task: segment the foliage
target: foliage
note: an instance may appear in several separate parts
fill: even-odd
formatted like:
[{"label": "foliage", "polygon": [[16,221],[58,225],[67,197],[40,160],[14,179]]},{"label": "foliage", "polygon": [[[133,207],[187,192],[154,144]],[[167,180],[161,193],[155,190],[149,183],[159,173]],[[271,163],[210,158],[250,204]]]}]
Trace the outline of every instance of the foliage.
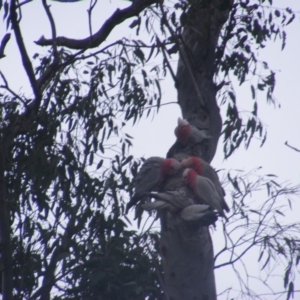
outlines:
[{"label": "foliage", "polygon": [[[261,147],[267,138],[267,133],[258,114],[258,92],[264,92],[266,98],[269,103],[275,103],[274,93],[275,81],[275,72],[271,69],[266,61],[260,61],[258,58],[258,50],[265,48],[268,43],[277,39],[281,40],[282,50],[284,49],[286,42],[286,36],[285,27],[291,23],[295,17],[295,13],[289,8],[282,10],[272,6],[272,0],[268,1],[256,1],[249,6],[249,0],[245,2],[241,1],[234,4],[228,21],[223,31],[219,46],[217,47],[216,74],[217,80],[221,86],[226,87],[221,97],[222,104],[227,103],[227,118],[224,123],[223,136],[224,134],[224,149],[225,157],[228,157],[244,142],[247,149],[254,135],[261,137]],[[233,74],[239,85],[246,83],[249,87],[253,101],[253,109],[250,113],[248,119],[243,118],[237,107],[239,103],[235,97],[234,88],[230,78]]]},{"label": "foliage", "polygon": [[[297,269],[300,257],[299,244],[297,236],[299,231],[299,222],[293,222],[289,219],[293,203],[299,196],[299,186],[292,186],[286,183],[278,183],[277,175],[271,174],[261,176],[259,168],[246,173],[238,170],[232,171],[227,174],[227,183],[232,191],[231,196],[233,203],[230,220],[224,227],[224,246],[215,256],[215,270],[229,265],[240,281],[240,290],[236,297],[241,298],[246,298],[264,299],[257,291],[259,282],[268,288],[271,294],[274,293],[272,286],[267,279],[275,274],[275,270],[282,265],[286,266],[285,272],[283,278],[284,288],[288,290],[288,299],[294,291],[294,284],[296,277]],[[254,275],[245,267],[243,258],[247,256],[251,251],[251,258],[257,256],[260,271],[259,278],[255,273],[255,289],[249,284]],[[263,201],[259,201],[262,195],[266,195]],[[284,291],[278,294],[284,295]]]},{"label": "foliage", "polygon": [[[181,33],[185,14],[190,5],[184,1],[162,4],[153,0],[141,15],[134,3],[129,7],[137,15],[129,27],[139,35],[145,28],[149,35],[149,41],[122,38],[100,49],[101,42],[93,53],[86,47],[79,49],[48,42],[50,47],[46,55],[38,53],[30,61],[20,30],[22,26],[22,10],[28,3],[1,1],[0,5],[7,27],[14,31],[24,68],[32,87],[30,95],[15,92],[7,81],[4,73],[1,73],[1,128],[1,153],[3,161],[0,165],[1,210],[9,215],[11,257],[7,261],[3,251],[1,255],[4,266],[2,276],[8,276],[5,270],[13,264],[13,292],[18,299],[47,299],[51,293],[52,299],[146,299],[162,299],[161,265],[159,260],[158,233],[148,232],[139,233],[130,229],[130,222],[124,215],[124,200],[132,193],[130,182],[141,163],[129,154],[133,138],[124,131],[125,122],[136,123],[139,119],[158,110],[161,104],[160,78],[170,74],[176,79],[169,59],[178,52],[178,46],[182,40]],[[275,74],[266,63],[258,61],[255,50],[266,46],[268,40],[280,38],[284,49],[286,38],[283,28],[293,20],[295,14],[289,9],[282,11],[265,5],[264,1],[258,1],[250,7],[246,2],[237,1],[234,5],[218,45],[214,76],[219,84],[221,104],[227,104],[227,118],[224,124],[224,153],[227,158],[244,141],[248,148],[253,135],[259,135],[264,143],[266,133],[258,114],[257,92],[264,91],[269,102],[274,102]],[[262,269],[278,254],[285,257],[287,267],[283,286],[292,292],[294,265],[299,262],[299,245],[289,231],[298,226],[281,227],[276,218],[280,210],[271,206],[266,209],[266,205],[276,199],[281,190],[271,181],[264,182],[269,191],[269,198],[262,207],[255,211],[245,211],[243,197],[255,188],[255,183],[244,185],[244,190],[240,186],[242,179],[228,177],[235,189],[232,221],[241,216],[245,230],[257,231],[251,245],[261,245],[260,262],[265,259]],[[230,75],[235,75],[241,85],[251,78],[250,86],[254,107],[249,119],[245,121],[238,110],[233,86],[230,82]],[[52,39],[56,38],[55,25],[47,3],[43,0],[44,8],[52,27]],[[5,45],[10,42],[7,34],[1,43],[0,58],[5,58]],[[258,214],[258,222],[249,222],[249,214]],[[233,253],[239,243],[235,242],[226,248]],[[261,224],[267,217],[273,220],[272,225]],[[1,241],[6,240],[5,232],[2,228]],[[5,226],[5,217],[1,216],[1,226]],[[291,189],[286,194],[293,194],[298,191]],[[265,72],[258,71],[261,63]],[[149,62],[154,62],[155,66],[148,67]],[[48,41],[41,39],[38,44]],[[114,27],[120,24],[115,20]]]}]

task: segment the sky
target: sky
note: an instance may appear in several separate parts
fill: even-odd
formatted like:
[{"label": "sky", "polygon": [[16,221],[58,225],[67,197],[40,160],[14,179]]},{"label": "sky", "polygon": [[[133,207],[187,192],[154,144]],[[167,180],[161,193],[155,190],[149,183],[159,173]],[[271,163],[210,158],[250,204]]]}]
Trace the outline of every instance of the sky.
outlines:
[{"label": "sky", "polygon": [[[269,65],[273,70],[277,70],[275,94],[277,105],[267,105],[265,99],[259,99],[258,112],[269,133],[266,142],[261,149],[259,141],[253,141],[247,150],[241,147],[229,159],[224,159],[222,136],[212,164],[215,168],[227,171],[234,169],[249,171],[261,166],[260,174],[278,174],[278,182],[290,182],[294,184],[300,184],[300,154],[285,146],[286,141],[293,146],[300,149],[300,97],[297,88],[300,81],[299,71],[300,67],[300,23],[298,14],[295,21],[286,28],[287,36],[287,43],[283,52],[279,43],[270,43],[260,54],[260,58],[268,61]],[[175,104],[161,106],[159,113],[155,117],[143,118],[133,127],[129,123],[125,131],[134,137],[134,146],[131,151],[135,157],[165,156],[168,150],[175,140],[174,129],[177,124],[177,118],[181,115],[179,106]],[[75,38],[82,38],[88,35],[87,15],[86,11],[90,1],[80,1],[80,3],[72,4],[51,3],[57,26],[57,34]],[[24,9],[22,30],[31,56],[38,51],[47,51],[31,43],[43,36],[50,37],[50,26],[45,20],[45,15],[41,8],[40,1],[33,1]],[[8,80],[16,91],[29,91],[29,83],[24,73],[19,67],[21,63],[14,41],[11,41],[6,49],[7,57],[0,60],[0,70],[5,72]],[[123,7],[128,6],[129,1],[111,1],[101,0],[97,10],[97,17],[93,17],[93,27],[95,32],[99,28],[106,18],[115,10],[116,6]],[[229,275],[233,271],[226,268],[216,270],[216,280],[219,292],[231,286],[235,289],[239,288]],[[171,79],[167,78],[162,81],[163,103],[176,102],[177,98],[175,87]],[[236,88],[237,99],[247,99],[247,101],[238,101],[239,110],[248,109],[246,104],[251,97],[249,92],[243,88]],[[279,7],[284,5],[290,7],[295,11],[300,11],[300,1],[296,0],[274,1],[274,5]],[[214,242],[215,252],[222,247],[221,225],[217,226],[217,230],[212,232]],[[113,31],[106,42],[109,43],[124,34],[126,26],[123,25]],[[294,213],[289,215],[290,220],[299,221],[297,211],[300,207],[299,203],[294,203]],[[273,277],[273,284],[279,286],[279,290],[283,289],[282,278]],[[255,273],[260,273],[258,264],[250,264],[246,266]],[[253,259],[257,262],[257,253],[252,254],[247,259],[249,263]],[[218,299],[227,299],[227,295],[222,295]],[[265,299],[274,299],[274,296],[265,296]],[[0,34],[3,35],[3,30],[0,25]],[[224,108],[220,107],[224,116]],[[226,190],[227,194],[230,195],[230,190]],[[230,203],[230,198],[226,201]]]}]

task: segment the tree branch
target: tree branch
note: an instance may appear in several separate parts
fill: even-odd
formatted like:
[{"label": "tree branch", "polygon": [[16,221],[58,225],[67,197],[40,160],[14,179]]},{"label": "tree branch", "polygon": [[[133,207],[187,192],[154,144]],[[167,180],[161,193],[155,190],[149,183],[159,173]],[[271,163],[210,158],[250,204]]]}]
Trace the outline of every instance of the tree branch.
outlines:
[{"label": "tree branch", "polygon": [[57,46],[55,41],[56,39],[56,29],[54,20],[49,7],[47,4],[46,0],[42,0],[43,6],[45,10],[50,23],[52,35],[53,43],[52,42],[54,56],[54,60],[56,60],[58,58],[57,55]]},{"label": "tree branch", "polygon": [[166,50],[165,46],[158,37],[156,37],[157,41],[158,44],[162,51],[162,52],[165,62],[166,63],[172,77],[175,83],[175,86],[177,86],[177,80],[176,75],[173,70],[171,66],[167,56],[166,54]]},{"label": "tree branch", "polygon": [[0,76],[2,79],[4,83],[4,85],[0,85],[0,88],[4,89],[8,91],[10,93],[17,99],[19,99],[26,107],[26,100],[23,99],[9,87],[8,83],[3,73],[0,70]]},{"label": "tree branch", "polygon": [[288,144],[288,141],[286,141],[285,144],[286,146],[292,149],[297,152],[300,152],[300,150]]},{"label": "tree branch", "polygon": [[36,299],[44,300],[50,299],[50,295],[53,284],[56,280],[55,272],[59,262],[63,260],[64,256],[63,253],[69,252],[69,246],[70,248],[69,240],[71,240],[73,233],[74,235],[75,229],[74,231],[77,213],[80,207],[79,201],[75,207],[74,205],[74,211],[69,220],[62,238],[57,246],[53,252],[49,263],[45,271],[44,278],[42,282],[42,285],[35,293],[31,298]]},{"label": "tree branch", "polygon": [[37,101],[40,101],[41,97],[40,92],[38,85],[38,83],[35,77],[34,70],[28,55],[26,49],[21,32],[17,18],[16,7],[16,2],[15,0],[11,0],[10,11],[11,21],[12,27],[14,31],[17,44],[20,52],[23,65],[33,90],[33,92]]},{"label": "tree branch", "polygon": [[97,0],[95,0],[94,3],[90,3],[90,6],[88,10],[87,9],[88,14],[88,18],[89,28],[90,35],[92,35],[92,21],[91,19],[92,15],[92,11],[97,3]]},{"label": "tree branch", "polygon": [[0,47],[0,59],[4,57],[5,57],[4,51],[7,44],[11,36],[10,33],[6,33],[8,34],[5,34],[1,42]]},{"label": "tree branch", "polygon": [[[104,42],[110,33],[117,25],[121,23],[127,19],[135,16],[139,14],[143,10],[147,7],[155,3],[159,3],[161,0],[139,0],[131,2],[133,3],[130,6],[122,10],[118,9],[114,12],[110,18],[108,18],[101,28],[93,35],[87,38],[79,40],[77,39],[72,39],[64,37],[57,37],[55,41],[58,46],[64,46],[73,49],[83,49],[94,48],[98,46],[103,42]],[[35,43],[41,46],[48,46],[53,44],[53,39],[47,39],[43,36]]]}]

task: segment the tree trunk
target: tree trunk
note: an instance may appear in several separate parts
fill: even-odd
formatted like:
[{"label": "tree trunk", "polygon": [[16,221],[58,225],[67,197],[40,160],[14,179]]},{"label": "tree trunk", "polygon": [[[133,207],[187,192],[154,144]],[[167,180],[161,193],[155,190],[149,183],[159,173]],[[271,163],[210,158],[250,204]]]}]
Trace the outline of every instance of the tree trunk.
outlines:
[{"label": "tree trunk", "polygon": [[[213,77],[215,69],[215,53],[221,29],[228,17],[233,1],[216,1],[194,1],[188,13],[181,18],[186,21],[181,42],[180,59],[178,64],[177,77],[178,100],[182,110],[183,117],[196,127],[208,130],[211,137],[206,143],[201,144],[197,150],[198,156],[210,163],[215,154],[222,126],[222,121],[216,99],[217,89],[213,81]],[[169,212],[161,216],[161,250],[164,269],[165,287],[165,295],[168,300],[197,300],[216,300],[216,291],[214,275],[214,259],[213,246],[208,227],[200,224],[190,224],[176,218]],[[171,155],[177,157],[181,155],[173,151]]]},{"label": "tree trunk", "polygon": [[174,219],[169,218],[166,226],[162,226],[161,241],[161,252],[163,260],[165,287],[165,294],[168,300],[175,300],[184,299],[191,300],[216,299],[216,294],[214,274],[214,260],[213,247],[208,227],[206,226],[195,226],[186,222],[177,223]]},{"label": "tree trunk", "polygon": [[2,288],[1,290],[2,298],[4,300],[9,300],[13,299],[13,293],[12,295],[13,287],[13,265],[12,256],[11,237],[10,218],[8,205],[6,197],[5,171],[5,147],[2,139],[1,141],[0,150],[0,235],[1,257],[1,273],[2,281],[0,284]]}]

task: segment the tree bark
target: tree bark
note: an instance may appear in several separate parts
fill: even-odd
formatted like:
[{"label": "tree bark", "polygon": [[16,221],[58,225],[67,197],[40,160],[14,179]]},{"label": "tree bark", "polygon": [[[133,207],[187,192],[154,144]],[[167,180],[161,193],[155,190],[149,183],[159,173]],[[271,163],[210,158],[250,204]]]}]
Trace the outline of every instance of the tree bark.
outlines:
[{"label": "tree bark", "polygon": [[9,300],[13,299],[13,293],[12,295],[13,287],[13,267],[12,254],[11,239],[10,216],[10,211],[8,207],[6,196],[5,171],[5,148],[3,144],[3,140],[1,140],[0,153],[0,235],[1,257],[3,269],[1,270],[2,280],[1,287],[2,285],[2,300]]},{"label": "tree bark", "polygon": [[163,261],[165,288],[165,295],[168,300],[178,300],[182,299],[193,300],[208,300],[216,299],[216,294],[214,274],[214,260],[213,247],[208,227],[206,226],[199,226],[182,221],[178,222],[178,219],[169,218],[165,225],[162,224],[161,243],[161,253]]},{"label": "tree bark", "polygon": [[217,0],[213,1],[209,1],[207,5],[203,4],[193,5],[185,17],[184,17],[186,24],[182,35],[183,43],[180,59],[178,64],[177,77],[178,101],[182,111],[183,117],[195,126],[201,129],[207,129],[212,137],[202,151],[202,157],[206,162],[211,162],[215,154],[219,137],[222,129],[222,121],[219,108],[216,99],[217,88],[213,81],[215,66],[215,53],[221,30],[229,15],[230,9],[232,5],[231,1],[224,1]]},{"label": "tree bark", "polygon": [[[186,21],[182,35],[180,57],[178,65],[177,77],[178,100],[184,118],[199,129],[206,129],[212,138],[201,144],[196,154],[210,164],[215,154],[222,127],[222,121],[219,108],[216,99],[217,88],[213,81],[215,69],[215,52],[222,27],[228,17],[233,1],[216,1],[194,1],[188,13],[182,18]],[[214,275],[214,258],[213,247],[208,226],[187,223],[174,217],[171,213],[165,213],[161,218],[161,248],[165,282],[165,295],[168,300],[174,300],[187,299],[212,300],[216,299],[216,291]],[[185,155],[172,151],[172,156],[178,157]]]}]

